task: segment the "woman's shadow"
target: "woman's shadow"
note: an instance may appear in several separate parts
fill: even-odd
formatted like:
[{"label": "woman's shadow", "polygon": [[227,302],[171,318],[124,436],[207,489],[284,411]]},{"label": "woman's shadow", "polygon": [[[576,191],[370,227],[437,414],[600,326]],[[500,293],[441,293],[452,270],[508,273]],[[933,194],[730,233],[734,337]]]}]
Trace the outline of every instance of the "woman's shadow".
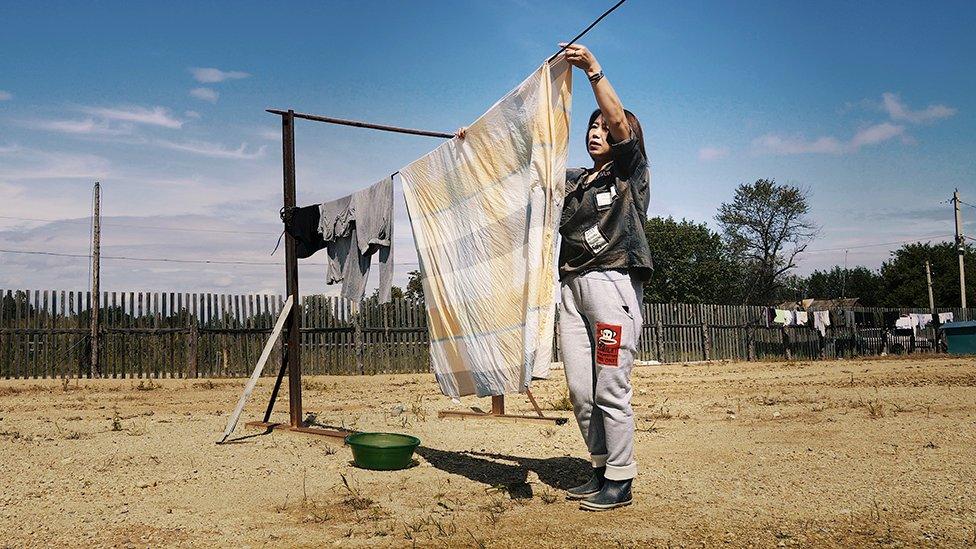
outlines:
[{"label": "woman's shadow", "polygon": [[541,483],[556,489],[563,490],[584,483],[589,477],[591,467],[589,462],[580,458],[564,457],[544,459],[520,457],[494,453],[464,451],[456,452],[440,450],[420,445],[415,451],[434,467],[447,472],[463,476],[473,481],[486,484],[488,488],[495,488],[505,491],[514,499],[528,499],[533,497],[532,486],[528,481],[528,471],[535,472]]}]

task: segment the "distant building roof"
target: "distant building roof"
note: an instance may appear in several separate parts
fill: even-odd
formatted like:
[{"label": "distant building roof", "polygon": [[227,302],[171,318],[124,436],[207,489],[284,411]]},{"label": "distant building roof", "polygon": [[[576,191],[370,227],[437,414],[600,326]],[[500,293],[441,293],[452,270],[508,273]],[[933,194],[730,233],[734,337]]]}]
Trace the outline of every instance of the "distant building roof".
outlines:
[{"label": "distant building roof", "polygon": [[806,299],[799,302],[785,302],[775,306],[779,309],[792,310],[820,311],[825,310],[852,309],[858,306],[859,298],[840,298],[836,299]]}]

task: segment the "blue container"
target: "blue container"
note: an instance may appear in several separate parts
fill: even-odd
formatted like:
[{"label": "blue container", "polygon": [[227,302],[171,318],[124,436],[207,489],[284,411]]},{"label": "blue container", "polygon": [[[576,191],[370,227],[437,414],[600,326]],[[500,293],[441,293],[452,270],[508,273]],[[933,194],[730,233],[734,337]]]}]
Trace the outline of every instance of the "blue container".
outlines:
[{"label": "blue container", "polygon": [[941,328],[946,338],[949,353],[955,355],[976,355],[976,321],[964,321],[962,322],[952,322],[943,324]]}]

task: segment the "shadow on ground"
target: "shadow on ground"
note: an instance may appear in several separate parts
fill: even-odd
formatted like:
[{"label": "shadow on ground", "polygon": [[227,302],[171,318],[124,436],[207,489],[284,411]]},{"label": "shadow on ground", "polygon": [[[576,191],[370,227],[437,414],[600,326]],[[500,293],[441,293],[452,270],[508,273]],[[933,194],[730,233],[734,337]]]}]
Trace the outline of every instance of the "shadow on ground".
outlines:
[{"label": "shadow on ground", "polygon": [[542,483],[553,488],[562,490],[581,484],[587,480],[590,470],[590,462],[579,458],[563,457],[544,459],[520,457],[501,454],[480,452],[452,452],[421,446],[415,451],[434,467],[443,471],[463,476],[473,481],[482,483],[491,488],[504,488],[513,499],[527,499],[533,496],[532,485],[527,482],[529,471],[534,472]]}]

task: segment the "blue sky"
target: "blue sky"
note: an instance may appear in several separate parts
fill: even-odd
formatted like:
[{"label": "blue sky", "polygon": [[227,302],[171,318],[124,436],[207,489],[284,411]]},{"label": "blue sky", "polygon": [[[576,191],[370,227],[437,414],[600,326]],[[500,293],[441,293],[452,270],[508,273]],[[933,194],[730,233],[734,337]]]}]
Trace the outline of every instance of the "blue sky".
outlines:
[{"label": "blue sky", "polygon": [[[268,261],[280,227],[281,183],[279,121],[263,109],[273,107],[442,131],[470,123],[611,3],[495,1],[485,2],[76,3],[1,3],[0,14],[0,249],[87,254],[91,183],[103,182],[103,255],[111,256]],[[628,108],[642,118],[653,175],[652,213],[709,222],[738,183],[769,177],[811,189],[814,220],[824,228],[801,261],[801,273],[845,262],[876,268],[896,245],[874,245],[952,234],[951,208],[943,202],[957,186],[966,201],[976,204],[976,4],[969,2],[673,2],[628,1],[581,41],[592,48]],[[297,129],[299,203],[337,198],[380,179],[435,147],[439,140],[300,122]],[[109,290],[282,291],[281,266],[202,265],[104,260],[102,287]],[[0,287],[86,289],[87,260],[0,253]],[[581,136],[594,100],[582,75],[576,75],[570,165],[587,164]],[[404,208],[398,192],[396,255],[400,285],[417,261]],[[321,264],[302,266],[302,291],[328,293]],[[976,209],[964,208],[968,234],[976,234]]]}]

